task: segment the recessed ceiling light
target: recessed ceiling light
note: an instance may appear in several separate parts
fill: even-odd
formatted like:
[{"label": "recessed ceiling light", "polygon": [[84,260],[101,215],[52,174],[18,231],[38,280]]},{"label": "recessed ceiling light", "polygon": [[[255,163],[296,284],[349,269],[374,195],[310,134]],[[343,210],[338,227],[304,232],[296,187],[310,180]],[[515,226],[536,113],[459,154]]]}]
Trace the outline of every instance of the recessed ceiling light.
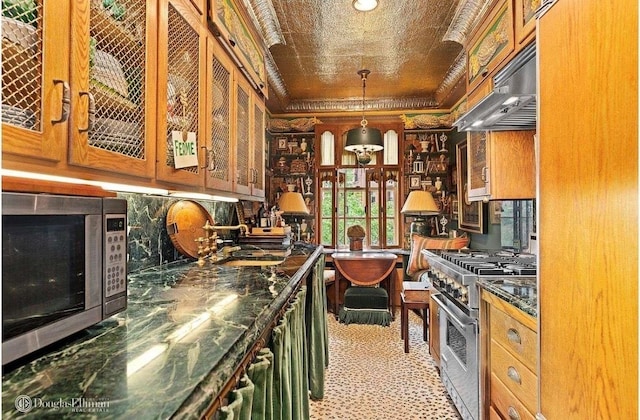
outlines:
[{"label": "recessed ceiling light", "polygon": [[357,10],[367,12],[365,11],[370,11],[376,8],[378,4],[378,0],[354,0],[353,3],[353,7]]}]

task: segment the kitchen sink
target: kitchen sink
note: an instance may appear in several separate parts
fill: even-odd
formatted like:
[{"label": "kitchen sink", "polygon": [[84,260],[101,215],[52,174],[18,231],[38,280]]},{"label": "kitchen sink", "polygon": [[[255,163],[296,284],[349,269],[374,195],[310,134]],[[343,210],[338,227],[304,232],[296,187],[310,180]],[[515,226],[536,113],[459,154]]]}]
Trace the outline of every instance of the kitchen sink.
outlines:
[{"label": "kitchen sink", "polygon": [[232,256],[227,258],[221,259],[214,263],[217,265],[246,267],[245,266],[261,267],[281,264],[284,260],[284,258],[278,256],[268,255],[261,255],[259,256]]}]

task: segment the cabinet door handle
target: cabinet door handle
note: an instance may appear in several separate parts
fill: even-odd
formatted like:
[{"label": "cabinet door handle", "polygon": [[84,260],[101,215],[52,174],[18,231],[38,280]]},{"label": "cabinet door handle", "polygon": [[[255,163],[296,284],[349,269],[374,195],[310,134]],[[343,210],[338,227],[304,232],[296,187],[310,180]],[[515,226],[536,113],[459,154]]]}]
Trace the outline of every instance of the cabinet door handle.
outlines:
[{"label": "cabinet door handle", "polygon": [[215,156],[215,152],[213,149],[209,149],[205,146],[201,146],[200,148],[205,150],[205,160],[204,164],[205,165],[200,168],[205,169],[210,171],[214,171],[218,168],[217,167]]},{"label": "cabinet door handle", "polygon": [[83,92],[79,92],[79,96],[88,96],[88,104],[87,127],[78,129],[79,132],[88,132],[93,128],[95,115],[96,111],[95,110],[95,101],[93,95],[89,92]]},{"label": "cabinet door handle", "polygon": [[484,166],[482,169],[481,174],[481,180],[486,183],[487,181],[487,173],[488,167]]},{"label": "cabinet door handle", "polygon": [[511,366],[509,366],[507,370],[507,376],[512,380],[518,384],[521,384],[521,378],[518,372],[515,367]]},{"label": "cabinet door handle", "polygon": [[515,329],[510,327],[507,331],[507,337],[509,341],[516,344],[520,344],[522,343],[521,338],[519,332]]},{"label": "cabinet door handle", "polygon": [[509,406],[508,411],[508,415],[510,420],[520,420],[521,418],[518,412],[513,406]]},{"label": "cabinet door handle", "polygon": [[63,88],[62,106],[62,110],[60,118],[56,120],[51,120],[52,123],[58,123],[67,121],[69,115],[71,98],[70,97],[70,89],[69,85],[66,81],[55,79],[53,81],[54,84],[62,84]]}]

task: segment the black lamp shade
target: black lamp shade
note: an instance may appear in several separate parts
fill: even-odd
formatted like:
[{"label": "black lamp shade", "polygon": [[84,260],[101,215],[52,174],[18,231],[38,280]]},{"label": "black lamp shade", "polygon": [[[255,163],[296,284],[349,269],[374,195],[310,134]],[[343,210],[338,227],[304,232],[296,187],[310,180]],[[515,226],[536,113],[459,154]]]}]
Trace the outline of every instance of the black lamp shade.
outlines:
[{"label": "black lamp shade", "polygon": [[384,147],[381,131],[377,129],[366,127],[353,128],[347,132],[347,138],[345,148],[345,150],[353,152],[365,152],[363,151],[376,152],[382,150]]}]

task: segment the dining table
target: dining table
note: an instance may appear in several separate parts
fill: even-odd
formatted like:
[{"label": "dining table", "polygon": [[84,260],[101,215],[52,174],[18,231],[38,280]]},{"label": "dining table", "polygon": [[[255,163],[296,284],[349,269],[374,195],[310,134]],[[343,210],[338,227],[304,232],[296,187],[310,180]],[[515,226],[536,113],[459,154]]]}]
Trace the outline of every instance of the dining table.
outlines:
[{"label": "dining table", "polygon": [[395,311],[395,305],[393,297],[395,294],[395,286],[397,281],[396,266],[397,255],[389,252],[373,252],[352,251],[348,252],[336,252],[331,255],[335,269],[335,285],[334,289],[335,293],[333,312],[338,320],[339,306],[340,282],[344,281],[356,286],[374,286],[379,284],[387,290],[392,319],[394,319]]}]

